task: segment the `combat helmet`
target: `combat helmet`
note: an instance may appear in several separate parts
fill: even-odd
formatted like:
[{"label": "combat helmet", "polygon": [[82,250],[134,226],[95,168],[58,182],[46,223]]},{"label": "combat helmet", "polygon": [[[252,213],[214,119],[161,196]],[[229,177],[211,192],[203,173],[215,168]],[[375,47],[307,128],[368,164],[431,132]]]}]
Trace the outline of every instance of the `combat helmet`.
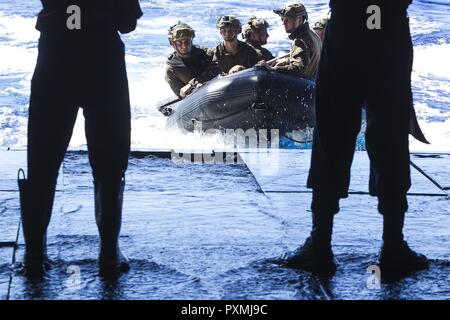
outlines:
[{"label": "combat helmet", "polygon": [[255,16],[251,16],[243,27],[242,30],[242,37],[246,39],[247,39],[250,33],[253,32],[257,32],[261,30],[268,29],[269,25],[267,21],[263,19],[259,18]]},{"label": "combat helmet", "polygon": [[225,15],[225,16],[220,17],[220,18],[217,23],[217,28],[219,29],[225,27],[227,27],[237,29],[238,29],[240,33],[242,30],[242,26],[240,20],[234,16]]},{"label": "combat helmet", "polygon": [[298,2],[294,1],[290,2],[288,2],[283,5],[280,9],[274,10],[273,11],[273,12],[282,17],[304,17],[305,21],[309,20],[308,19],[308,15],[306,9],[304,5]]},{"label": "combat helmet", "polygon": [[187,24],[179,21],[178,23],[170,27],[168,33],[168,40],[172,46],[173,42],[184,38],[189,38],[193,39],[195,36],[195,31]]}]

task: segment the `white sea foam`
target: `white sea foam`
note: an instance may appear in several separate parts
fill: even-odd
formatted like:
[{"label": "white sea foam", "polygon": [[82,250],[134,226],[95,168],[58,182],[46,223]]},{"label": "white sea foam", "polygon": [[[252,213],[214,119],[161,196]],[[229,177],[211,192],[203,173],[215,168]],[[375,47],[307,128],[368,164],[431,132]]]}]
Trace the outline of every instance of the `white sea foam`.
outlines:
[{"label": "white sea foam", "polygon": [[14,73],[27,73],[32,72],[36,62],[37,54],[37,49],[11,45],[0,44],[0,74],[4,75]]},{"label": "white sea foam", "polygon": [[447,62],[450,56],[450,43],[443,43],[441,44],[435,44],[426,46],[422,46],[414,48],[414,62],[413,71],[421,75],[431,75],[442,78],[450,80],[450,63]]},{"label": "white sea foam", "polygon": [[419,120],[419,123],[427,139],[431,143],[428,145],[420,142],[411,137],[410,140],[410,150],[413,152],[450,152],[450,118],[448,118],[444,121],[440,122],[428,122]]},{"label": "white sea foam", "polygon": [[0,13],[0,38],[7,38],[10,44],[33,43],[37,40],[39,36],[39,32],[35,28],[36,18],[28,18],[16,15],[8,16],[1,12]]},{"label": "white sea foam", "polygon": [[[279,18],[271,10],[281,5],[279,1],[267,1],[263,3],[256,0],[250,0],[241,6],[232,1],[206,0],[202,2],[154,0],[141,2],[145,12],[135,32],[121,37],[127,45],[127,64],[132,110],[132,147],[154,147],[162,148],[217,147],[224,146],[220,136],[206,136],[198,134],[185,134],[174,131],[167,131],[165,127],[165,118],[155,108],[156,102],[174,95],[164,79],[164,66],[167,55],[172,51],[166,39],[168,27],[180,20],[191,24],[197,32],[195,43],[214,47],[221,39],[215,23],[221,14],[233,14],[239,17],[244,23],[251,14],[267,19],[271,26],[268,48],[275,52],[279,50],[289,50],[289,41]],[[36,18],[7,14],[0,11],[0,77],[6,77],[4,83],[0,83],[0,123],[10,123],[9,127],[3,126],[0,132],[0,145],[26,144],[26,111],[18,115],[3,107],[13,101],[13,97],[18,97],[18,105],[13,108],[25,108],[29,93],[30,81],[36,60],[38,32],[34,28]],[[416,46],[413,76],[413,83],[418,99],[416,103],[420,123],[432,145],[427,147],[411,139],[411,149],[418,150],[429,148],[436,150],[450,150],[450,108],[444,107],[450,96],[450,65],[447,61],[450,54],[450,44],[438,35],[432,37],[433,41],[425,41],[426,45]],[[444,22],[441,18],[433,19],[419,13],[413,6],[410,12],[412,34],[416,37],[437,33],[442,27]],[[73,147],[85,145],[84,128],[84,120],[80,112],[71,143]],[[311,23],[329,12],[326,3],[314,3],[309,5],[309,14]],[[435,103],[440,103],[437,109]]]}]

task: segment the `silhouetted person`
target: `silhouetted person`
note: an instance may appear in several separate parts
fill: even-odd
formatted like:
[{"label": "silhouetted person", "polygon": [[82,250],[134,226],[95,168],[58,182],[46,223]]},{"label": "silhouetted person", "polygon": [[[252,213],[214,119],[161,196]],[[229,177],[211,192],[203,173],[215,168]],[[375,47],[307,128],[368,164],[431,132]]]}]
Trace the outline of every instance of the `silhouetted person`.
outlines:
[{"label": "silhouetted person", "polygon": [[27,271],[41,270],[46,260],[46,232],[51,215],[58,172],[71,138],[79,107],[83,108],[86,135],[95,189],[95,216],[101,240],[99,262],[101,270],[112,270],[128,268],[128,261],[120,251],[118,241],[121,223],[124,177],[127,166],[130,147],[130,101],[124,55],[124,45],[117,31],[125,34],[134,30],[138,19],[142,14],[138,0],[42,0],[43,9],[39,14],[36,28],[41,32],[37,65],[32,79],[28,128],[28,180],[19,180],[21,198],[23,231],[26,245],[24,264]]},{"label": "silhouetted person", "polygon": [[330,5],[332,14],[326,30],[316,87],[316,122],[308,187],[313,189],[312,207],[312,232],[302,247],[286,257],[288,265],[319,273],[332,274],[336,268],[331,247],[333,217],[339,210],[339,199],[348,197],[350,170],[361,122],[361,107],[366,104],[367,116],[366,145],[370,160],[370,194],[378,197],[378,209],[384,219],[383,242],[379,260],[383,277],[398,276],[428,267],[427,258],[411,250],[403,238],[404,217],[408,207],[407,192],[411,185],[408,138],[410,117],[413,111],[412,105],[411,76],[413,53],[407,10],[411,0],[361,0],[357,1],[331,0]]}]

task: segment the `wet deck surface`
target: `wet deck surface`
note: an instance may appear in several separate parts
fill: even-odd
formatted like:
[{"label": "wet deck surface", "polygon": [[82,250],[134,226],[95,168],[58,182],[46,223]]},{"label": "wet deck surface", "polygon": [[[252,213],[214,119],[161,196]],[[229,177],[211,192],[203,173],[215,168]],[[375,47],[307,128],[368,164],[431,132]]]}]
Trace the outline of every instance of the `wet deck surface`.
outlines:
[{"label": "wet deck surface", "polygon": [[366,267],[376,264],[382,228],[382,218],[376,211],[376,200],[366,195],[368,180],[368,161],[365,153],[357,152],[354,163],[350,198],[341,202],[341,213],[336,217],[333,245],[339,265],[337,274],[329,279],[321,279],[305,272],[284,268],[269,261],[294,248],[304,241],[310,230],[310,194],[305,185],[310,153],[302,150],[281,150],[273,154],[250,152],[240,154],[244,164],[213,164],[185,163],[141,153],[130,158],[124,206],[124,219],[120,241],[123,249],[131,260],[131,270],[112,282],[101,277],[96,264],[98,239],[94,216],[92,179],[86,154],[73,152],[67,155],[60,175],[52,219],[48,233],[48,247],[52,268],[41,282],[31,282],[17,271],[13,262],[22,258],[24,246],[21,233],[16,251],[12,245],[16,241],[19,223],[19,200],[16,182],[17,169],[25,166],[25,151],[0,151],[0,241],[3,245],[0,249],[0,299],[450,299],[450,198],[447,194],[450,186],[450,154],[412,155],[412,162],[427,174],[429,178],[412,167],[413,187],[410,191],[410,206],[405,229],[406,239],[413,248],[431,258],[431,268],[389,285],[382,284],[381,289],[368,289]]}]

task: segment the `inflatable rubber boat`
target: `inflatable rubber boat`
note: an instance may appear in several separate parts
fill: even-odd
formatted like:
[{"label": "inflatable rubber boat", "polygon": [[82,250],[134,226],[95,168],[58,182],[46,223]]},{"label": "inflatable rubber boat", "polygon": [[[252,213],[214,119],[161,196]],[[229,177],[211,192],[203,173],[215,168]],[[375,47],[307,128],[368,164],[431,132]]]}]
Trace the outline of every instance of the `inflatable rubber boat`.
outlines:
[{"label": "inflatable rubber boat", "polygon": [[314,112],[314,82],[300,78],[269,71],[259,66],[230,75],[216,77],[185,98],[159,111],[167,115],[167,127],[183,129],[189,131],[216,129],[241,129],[245,131],[249,129],[279,129],[280,134],[312,127],[315,119]]}]

